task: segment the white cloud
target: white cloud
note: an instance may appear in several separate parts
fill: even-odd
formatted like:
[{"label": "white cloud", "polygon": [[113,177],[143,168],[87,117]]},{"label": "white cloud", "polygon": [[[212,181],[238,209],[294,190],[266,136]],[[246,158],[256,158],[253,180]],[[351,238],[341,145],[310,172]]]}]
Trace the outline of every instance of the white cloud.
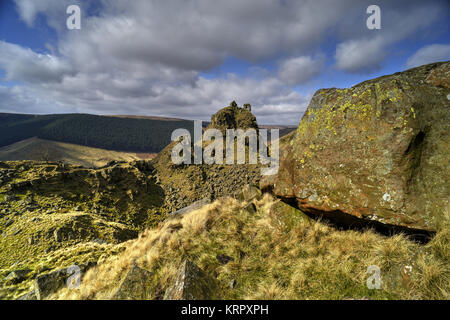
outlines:
[{"label": "white cloud", "polygon": [[352,36],[350,39],[343,41],[337,45],[335,56],[337,68],[350,73],[368,73],[379,70],[383,65],[384,61],[391,55],[390,48],[399,42],[413,36],[417,36],[422,31],[429,26],[445,13],[449,5],[439,1],[411,1],[408,5],[400,1],[380,3],[381,11],[381,30],[370,30],[366,29],[363,36],[358,36],[347,30]]},{"label": "white cloud", "polygon": [[16,4],[17,10],[22,20],[30,27],[34,25],[36,18],[40,14],[45,15],[47,19],[47,23],[57,31],[63,31],[66,26],[65,22],[67,17],[66,10],[69,5],[78,5],[81,7],[87,3],[80,0],[37,0],[39,1],[31,0],[14,0]]},{"label": "white cloud", "polygon": [[450,44],[432,44],[434,45],[429,45],[421,48],[412,56],[407,60],[407,66],[413,68],[411,67],[416,67],[422,65],[434,62],[445,61],[450,60]]},{"label": "white cloud", "polygon": [[0,112],[19,113],[57,113],[61,108],[53,101],[44,98],[39,94],[38,94],[31,89],[23,86],[17,86],[9,87],[0,85]]},{"label": "white cloud", "polygon": [[[11,43],[0,42],[0,67],[5,73],[7,79],[26,84],[2,88],[0,101],[0,111],[35,112],[87,112],[101,114],[130,114],[163,115],[207,120],[212,114],[232,100],[242,103],[251,103],[260,123],[283,123],[297,124],[310,98],[300,94],[291,87],[306,82],[322,72],[325,56],[313,56],[330,37],[339,41],[336,53],[337,67],[350,72],[370,71],[380,66],[389,54],[389,46],[403,39],[436,19],[436,11],[444,12],[441,2],[435,1],[427,6],[420,1],[381,1],[383,28],[379,34],[370,33],[365,27],[364,14],[370,0],[315,1],[305,0],[235,0],[221,1],[199,0],[182,1],[138,0],[103,0],[96,2],[95,15],[89,16],[90,9],[87,1],[73,0],[15,0],[20,17],[31,27],[36,23],[38,14],[45,15],[47,23],[57,31],[58,39],[49,55],[43,55]],[[229,57],[256,63],[277,60],[280,56],[294,57],[281,62],[279,70],[272,72],[258,67],[248,70],[247,75],[221,74],[219,78],[208,79],[201,74],[221,65]],[[68,4],[79,4],[82,9],[82,29],[77,31],[65,30],[66,8]],[[394,30],[395,36],[389,35]]]},{"label": "white cloud", "polygon": [[69,63],[55,56],[48,54],[40,54],[36,53],[30,49],[24,48],[20,46],[2,41],[0,41],[0,66],[6,73],[6,80],[21,81],[34,83],[51,82],[61,82],[65,75],[74,75],[75,72]]},{"label": "white cloud", "polygon": [[353,73],[368,72],[380,69],[381,65],[386,55],[386,47],[387,43],[380,37],[370,39],[350,40],[339,44],[336,50],[336,56],[335,54],[337,68]]},{"label": "white cloud", "polygon": [[278,74],[280,79],[284,82],[290,85],[296,85],[304,83],[320,74],[324,66],[324,56],[320,56],[315,59],[309,56],[299,56],[301,57],[291,58],[286,60],[281,63]]}]

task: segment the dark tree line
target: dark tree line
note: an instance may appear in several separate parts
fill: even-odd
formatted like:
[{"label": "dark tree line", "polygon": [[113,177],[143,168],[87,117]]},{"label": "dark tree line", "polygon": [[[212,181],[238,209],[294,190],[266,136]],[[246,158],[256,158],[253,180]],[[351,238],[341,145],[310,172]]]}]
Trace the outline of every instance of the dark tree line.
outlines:
[{"label": "dark tree line", "polygon": [[170,120],[166,121],[151,119],[125,118],[79,114],[51,115],[40,116],[30,115],[0,114],[0,146],[8,145],[34,136],[45,139],[113,150],[136,152],[155,153],[160,151],[171,142],[171,133],[176,129],[183,128],[193,132],[193,122],[185,120],[180,121]]}]

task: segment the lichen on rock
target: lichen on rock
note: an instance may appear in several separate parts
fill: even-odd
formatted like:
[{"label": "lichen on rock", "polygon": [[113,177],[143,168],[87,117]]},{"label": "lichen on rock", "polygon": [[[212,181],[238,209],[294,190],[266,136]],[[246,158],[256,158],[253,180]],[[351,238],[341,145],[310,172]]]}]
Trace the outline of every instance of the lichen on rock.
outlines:
[{"label": "lichen on rock", "polygon": [[448,93],[450,62],[427,65],[391,75],[367,81],[348,89],[321,89],[316,92],[293,137],[282,149],[280,167],[278,175],[272,185],[277,196],[296,202],[298,207],[308,213],[332,217],[338,220],[350,216],[365,220],[415,229],[434,230],[442,215],[442,208],[448,206],[450,173],[448,161],[450,148],[450,104],[446,97]]}]

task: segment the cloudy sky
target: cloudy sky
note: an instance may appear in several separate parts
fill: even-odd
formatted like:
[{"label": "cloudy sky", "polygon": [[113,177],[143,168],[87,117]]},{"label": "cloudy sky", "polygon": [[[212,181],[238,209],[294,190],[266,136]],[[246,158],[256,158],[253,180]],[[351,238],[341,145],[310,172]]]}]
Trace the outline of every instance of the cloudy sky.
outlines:
[{"label": "cloudy sky", "polygon": [[[233,100],[241,104],[250,102],[260,124],[297,124],[315,90],[325,87],[348,87],[370,78],[403,70],[430,62],[450,60],[450,2],[435,0],[379,1],[349,0],[132,0],[0,0],[0,112],[29,113],[61,113],[128,114],[166,116],[206,120],[215,112]],[[73,3],[81,7],[81,30],[68,30],[66,26],[66,8]],[[369,30],[366,25],[367,7],[376,3],[381,9],[381,30]]]}]

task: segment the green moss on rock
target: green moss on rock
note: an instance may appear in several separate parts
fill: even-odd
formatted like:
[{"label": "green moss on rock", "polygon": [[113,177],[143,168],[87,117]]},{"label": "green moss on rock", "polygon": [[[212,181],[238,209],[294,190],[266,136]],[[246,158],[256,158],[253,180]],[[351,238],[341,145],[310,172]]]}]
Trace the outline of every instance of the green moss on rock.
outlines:
[{"label": "green moss on rock", "polygon": [[450,80],[449,76],[450,62],[432,64],[364,82],[348,89],[321,89],[315,93],[294,137],[282,148],[280,169],[277,178],[272,183],[276,195],[295,200],[301,209],[312,214],[325,214],[338,213],[388,224],[428,230],[433,230],[442,216],[443,208],[448,207],[450,173],[448,161],[450,148],[450,104],[447,97]]}]

